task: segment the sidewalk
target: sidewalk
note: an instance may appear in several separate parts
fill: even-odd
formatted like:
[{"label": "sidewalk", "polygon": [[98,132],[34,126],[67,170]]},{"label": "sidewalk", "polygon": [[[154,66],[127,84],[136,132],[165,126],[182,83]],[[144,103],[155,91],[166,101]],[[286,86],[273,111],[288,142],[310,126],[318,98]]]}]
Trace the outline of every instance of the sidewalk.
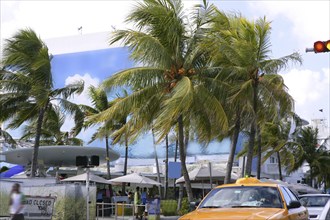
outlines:
[{"label": "sidewalk", "polygon": [[[181,216],[160,216],[160,220],[176,220]],[[119,216],[118,215],[117,220],[137,220],[134,217],[130,216]],[[117,219],[113,216],[111,217],[107,217],[101,218],[103,217],[99,217],[97,218],[96,216],[96,220],[113,220]]]}]

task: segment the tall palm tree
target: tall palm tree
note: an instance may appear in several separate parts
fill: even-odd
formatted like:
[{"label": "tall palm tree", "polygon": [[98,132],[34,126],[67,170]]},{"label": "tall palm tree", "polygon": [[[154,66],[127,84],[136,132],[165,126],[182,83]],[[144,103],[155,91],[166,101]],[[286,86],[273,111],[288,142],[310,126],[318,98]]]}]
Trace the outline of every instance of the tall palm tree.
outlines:
[{"label": "tall palm tree", "polygon": [[[83,82],[78,82],[67,86],[63,88],[55,89],[53,83],[53,79],[51,69],[51,61],[52,57],[48,52],[48,48],[32,29],[19,30],[12,38],[7,39],[3,51],[3,63],[5,71],[1,71],[0,82],[0,87],[6,90],[0,95],[1,107],[1,121],[11,119],[9,127],[13,128],[17,128],[24,122],[32,119],[37,115],[36,133],[34,143],[34,147],[32,163],[31,176],[34,177],[37,169],[38,153],[40,142],[41,131],[45,113],[51,101],[55,100],[67,111],[75,115],[75,121],[81,123],[83,116],[78,107],[66,99],[74,94],[78,94],[83,91]],[[80,131],[76,130],[77,134]]]},{"label": "tall palm tree", "polygon": [[[139,136],[140,132],[135,132],[138,130],[133,130],[130,125],[131,125],[131,120],[128,120],[128,113],[124,111],[120,111],[112,117],[104,117],[103,115],[113,108],[119,103],[126,99],[128,95],[127,89],[126,91],[125,89],[120,93],[115,94],[118,97],[108,103],[107,106],[108,107],[104,106],[103,110],[94,109],[88,106],[81,105],[82,110],[83,109],[87,116],[85,123],[86,127],[93,125],[103,123],[103,126],[99,127],[97,131],[93,134],[91,142],[97,139],[101,139],[107,136],[107,140],[112,139],[112,144],[118,144],[124,145],[125,149],[125,154],[123,175],[127,175],[128,162],[129,144],[134,142],[138,136]],[[102,87],[96,90],[101,93],[104,101],[106,97],[106,92]],[[122,186],[122,192],[124,196],[125,190],[125,183]],[[98,97],[100,98],[99,95],[94,94],[95,98]],[[108,171],[110,172],[110,166]],[[95,90],[95,88],[92,89]]]},{"label": "tall palm tree", "polygon": [[[227,82],[231,82],[231,96],[227,99],[234,104],[238,104],[248,110],[250,121],[248,150],[245,175],[251,175],[253,152],[255,141],[256,129],[260,105],[261,103],[271,109],[276,116],[278,109],[277,101],[274,97],[272,87],[276,86],[276,82],[281,81],[281,77],[276,74],[281,70],[287,67],[291,61],[301,63],[301,58],[299,54],[295,53],[276,59],[270,58],[270,36],[271,30],[270,23],[264,18],[260,18],[255,21],[249,21],[239,15],[228,16],[218,11],[221,21],[211,33],[208,41],[212,43],[212,47],[207,47],[213,50],[213,59],[216,64],[222,68],[222,73],[227,75]],[[283,103],[291,103],[284,100]]]},{"label": "tall palm tree", "polygon": [[309,183],[312,187],[313,180],[316,176],[316,174],[325,174],[321,171],[328,171],[330,167],[330,161],[329,152],[324,145],[320,145],[318,138],[318,129],[314,128],[307,126],[309,127],[302,128],[295,138],[296,143],[302,147],[303,151],[302,155],[298,157],[295,157],[295,162],[293,167],[289,171],[293,172],[299,169],[305,162],[309,164],[310,170],[310,181]]},{"label": "tall palm tree", "polygon": [[[79,106],[83,109],[82,110],[86,116],[91,116],[99,113],[109,108],[110,107],[110,103],[107,96],[106,92],[101,88],[96,88],[93,86],[91,86],[87,89],[89,89],[89,98],[91,99],[93,107],[85,105],[81,105]],[[89,144],[97,139],[105,139],[106,150],[107,166],[107,175],[108,179],[111,179],[110,169],[109,156],[109,142],[110,132],[115,129],[114,128],[114,120],[110,118],[110,119],[103,123],[92,136],[91,141],[90,139]],[[93,125],[96,124],[92,122],[87,120],[85,123],[85,126],[88,127]]]},{"label": "tall palm tree", "polygon": [[[144,67],[136,67],[124,70],[105,80],[104,86],[110,90],[116,87],[129,87],[133,93],[116,104],[103,114],[103,119],[116,116],[121,113],[125,113],[131,117],[129,125],[134,130],[143,130],[150,129],[153,123],[158,140],[163,140],[174,125],[178,124],[178,136],[180,152],[185,152],[184,137],[184,127],[188,121],[197,128],[195,132],[201,141],[208,141],[220,131],[227,128],[227,120],[221,104],[212,93],[210,87],[206,86],[208,69],[206,65],[207,56],[199,45],[200,39],[203,34],[203,29],[210,22],[209,18],[215,8],[206,4],[197,7],[190,26],[186,22],[186,16],[184,16],[182,2],[177,0],[146,0],[138,3],[125,21],[134,23],[136,30],[118,30],[113,33],[110,43],[120,41],[131,50],[131,58],[138,63],[142,63]],[[179,153],[182,166],[182,173],[185,179],[189,201],[192,201],[192,192],[185,161],[185,154]]]},{"label": "tall palm tree", "polygon": [[262,162],[265,162],[271,155],[276,155],[278,163],[279,179],[283,180],[282,172],[282,168],[286,166],[289,171],[294,165],[295,157],[299,157],[301,155],[302,151],[301,147],[294,142],[290,137],[291,127],[291,120],[282,120],[273,123],[269,122],[265,123],[261,129],[262,143],[264,147],[265,154],[263,158]]}]

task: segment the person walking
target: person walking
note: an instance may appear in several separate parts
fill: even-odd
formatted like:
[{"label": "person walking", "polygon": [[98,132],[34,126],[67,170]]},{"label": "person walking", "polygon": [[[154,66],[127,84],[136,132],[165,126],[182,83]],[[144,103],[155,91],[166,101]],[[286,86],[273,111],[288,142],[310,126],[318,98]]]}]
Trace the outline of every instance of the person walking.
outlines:
[{"label": "person walking", "polygon": [[142,215],[140,211],[141,209],[139,207],[140,203],[141,205],[141,201],[140,188],[138,187],[136,187],[136,190],[134,194],[134,210],[136,218],[136,219],[140,219],[138,218],[142,219]]},{"label": "person walking", "polygon": [[24,220],[24,208],[25,198],[24,194],[20,191],[20,185],[17,183],[15,183],[12,188],[10,195],[10,202],[9,200],[10,212],[11,220]]},{"label": "person walking", "polygon": [[144,218],[147,219],[148,214],[147,203],[148,196],[147,192],[147,188],[145,186],[141,194],[141,198],[143,207],[141,208],[145,209],[143,211]]}]

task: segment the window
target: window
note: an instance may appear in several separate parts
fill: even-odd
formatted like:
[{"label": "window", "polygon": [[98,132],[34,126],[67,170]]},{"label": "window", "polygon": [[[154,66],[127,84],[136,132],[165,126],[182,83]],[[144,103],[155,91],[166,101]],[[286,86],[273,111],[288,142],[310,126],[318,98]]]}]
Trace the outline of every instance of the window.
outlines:
[{"label": "window", "polygon": [[233,187],[217,188],[211,191],[198,208],[225,208],[232,207],[230,208],[250,207],[277,208],[281,208],[283,207],[279,192],[276,187],[268,187],[264,186],[260,187],[248,186],[244,186],[240,187]]},{"label": "window", "polygon": [[281,189],[283,196],[285,200],[286,205],[289,206],[289,205],[292,200],[290,196],[286,190],[285,191],[284,187],[281,187]]},{"label": "window", "polygon": [[303,205],[307,207],[324,207],[330,198],[330,197],[326,196],[302,196],[300,200]]},{"label": "window", "polygon": [[276,158],[273,156],[271,156],[270,159],[270,163],[273,164],[277,164],[278,162],[277,158]]}]

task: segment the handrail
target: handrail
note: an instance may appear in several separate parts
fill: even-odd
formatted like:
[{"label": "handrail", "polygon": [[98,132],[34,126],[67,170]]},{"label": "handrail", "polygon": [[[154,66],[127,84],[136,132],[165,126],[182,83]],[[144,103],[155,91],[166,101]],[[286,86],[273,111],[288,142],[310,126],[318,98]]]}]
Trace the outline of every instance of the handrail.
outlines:
[{"label": "handrail", "polygon": [[[130,208],[132,211],[132,215],[134,218],[134,208],[137,207],[141,207],[145,208],[147,206],[145,205],[136,205],[128,203],[106,203],[102,202],[100,203],[96,203],[96,219],[98,220],[99,218],[100,217],[104,218],[104,211],[110,209],[111,211],[109,216],[114,215],[115,219],[117,220],[119,215],[120,216],[123,217],[120,219],[124,219],[125,213],[125,208]],[[120,205],[122,211],[120,213],[118,209]],[[101,216],[98,215],[101,209]],[[104,207],[107,206],[109,207]]]}]

